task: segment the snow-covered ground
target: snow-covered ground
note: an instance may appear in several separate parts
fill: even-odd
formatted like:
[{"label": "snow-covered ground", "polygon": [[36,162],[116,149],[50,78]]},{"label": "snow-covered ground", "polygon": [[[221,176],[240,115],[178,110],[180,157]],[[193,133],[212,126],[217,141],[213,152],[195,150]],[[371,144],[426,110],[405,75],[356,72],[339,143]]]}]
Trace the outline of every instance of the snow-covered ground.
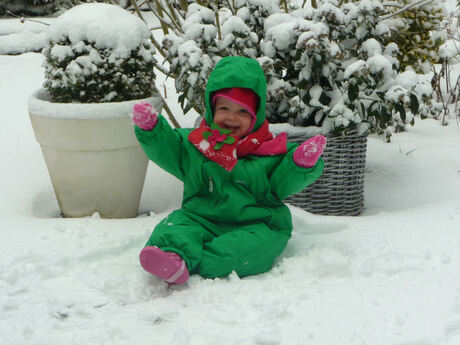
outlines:
[{"label": "snow-covered ground", "polygon": [[[454,118],[446,128],[433,120],[418,121],[407,132],[394,135],[389,145],[377,137],[369,137],[365,186],[365,211],[360,217],[337,217],[313,215],[293,207],[294,233],[287,249],[269,273],[242,279],[234,275],[226,279],[206,280],[193,275],[187,285],[170,287],[143,271],[138,262],[138,255],[154,226],[181,203],[181,185],[177,180],[150,164],[141,204],[141,216],[134,219],[112,220],[93,218],[71,219],[61,218],[39,145],[35,140],[27,113],[27,98],[43,82],[42,56],[35,52],[15,56],[0,56],[0,344],[10,345],[33,344],[79,344],[248,345],[460,345],[460,129]],[[178,118],[184,127],[193,123],[193,114]],[[168,83],[168,99],[175,97],[172,85]],[[177,104],[169,102],[174,111],[178,111]],[[457,64],[454,76],[460,72]]]}]

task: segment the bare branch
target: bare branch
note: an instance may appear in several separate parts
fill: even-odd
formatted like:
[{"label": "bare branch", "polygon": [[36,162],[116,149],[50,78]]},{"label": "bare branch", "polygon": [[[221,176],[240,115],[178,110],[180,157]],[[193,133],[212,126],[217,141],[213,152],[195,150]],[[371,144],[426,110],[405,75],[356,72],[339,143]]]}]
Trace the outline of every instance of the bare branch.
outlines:
[{"label": "bare branch", "polygon": [[168,115],[168,117],[171,121],[173,124],[175,128],[182,128],[176,120],[169,107],[166,102],[166,100],[163,100],[163,107]]},{"label": "bare branch", "polygon": [[419,0],[419,1],[412,3],[404,7],[397,11],[382,17],[381,16],[381,20],[385,20],[389,18],[397,15],[412,8],[413,7],[417,6],[417,8],[428,4],[434,1],[435,0]]},{"label": "bare branch", "polygon": [[217,9],[215,12],[215,17],[216,25],[218,36],[218,40],[221,41],[222,39],[222,35],[221,31],[220,22],[219,12]]},{"label": "bare branch", "polygon": [[21,23],[25,23],[23,22],[28,21],[38,23],[43,25],[50,26],[50,24],[38,20],[34,20],[30,19],[17,15],[12,12],[8,10],[6,10],[6,13],[17,18],[19,18],[21,19]]}]

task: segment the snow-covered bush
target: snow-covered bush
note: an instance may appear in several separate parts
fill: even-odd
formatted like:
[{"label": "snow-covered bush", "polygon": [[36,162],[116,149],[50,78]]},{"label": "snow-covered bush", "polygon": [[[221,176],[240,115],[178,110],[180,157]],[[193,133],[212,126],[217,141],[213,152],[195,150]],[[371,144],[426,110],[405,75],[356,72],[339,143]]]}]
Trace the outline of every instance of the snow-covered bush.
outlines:
[{"label": "snow-covered bush", "polygon": [[80,102],[84,103],[99,102],[111,102],[129,100],[148,97],[153,93],[155,75],[153,69],[155,61],[153,56],[154,48],[150,40],[150,32],[147,26],[136,16],[116,5],[93,3],[76,6],[59,16],[50,29],[49,44],[43,51],[46,58],[44,63],[45,71],[45,79],[44,86],[48,91],[53,102]]},{"label": "snow-covered bush", "polygon": [[365,0],[340,4],[334,0],[318,1],[316,9],[306,4],[301,8],[298,1],[236,0],[231,2],[209,1],[203,6],[197,3],[189,4],[186,9],[177,2],[174,15],[162,16],[171,29],[162,42],[163,53],[170,64],[169,74],[175,78],[177,90],[185,112],[193,108],[202,114],[204,90],[209,73],[221,57],[231,55],[241,55],[257,59],[265,72],[268,81],[267,118],[271,123],[284,122],[299,126],[321,126],[324,133],[338,132],[355,127],[370,128],[378,133],[390,135],[393,130],[388,128],[402,129],[406,123],[412,123],[414,115],[430,116],[430,110],[425,102],[431,95],[431,86],[422,76],[410,71],[401,74],[397,55],[401,49],[391,39],[391,28],[379,18],[389,13],[379,0]]},{"label": "snow-covered bush", "polygon": [[93,3],[97,2],[115,4],[125,8],[130,4],[130,0],[17,0],[13,1],[9,0],[0,0],[0,15],[8,15],[11,13],[17,16],[56,16],[73,7],[85,3]]},{"label": "snow-covered bush", "polygon": [[98,2],[112,4],[118,5],[124,8],[127,8],[130,2],[130,0],[55,0],[57,3],[57,13],[59,14],[75,6],[85,3],[93,3]]},{"label": "snow-covered bush", "polygon": [[10,12],[16,15],[41,16],[48,15],[52,13],[56,10],[57,6],[58,0],[17,0],[13,1],[9,0],[0,0],[0,15],[6,15]]},{"label": "snow-covered bush", "polygon": [[439,54],[442,62],[432,67],[432,84],[434,89],[435,99],[440,109],[441,124],[445,125],[449,123],[449,118],[455,117],[458,123],[460,119],[460,70],[456,69],[455,65],[460,63],[460,45],[457,43],[460,42],[460,2],[455,9],[454,7],[442,23],[442,27],[447,34],[448,39],[445,44],[440,47]]},{"label": "snow-covered bush", "polygon": [[[391,31],[391,41],[395,42],[399,47],[399,51],[397,55],[400,65],[400,69],[403,70],[407,68],[426,73],[430,71],[433,64],[440,62],[439,49],[442,44],[445,43],[447,36],[445,31],[441,24],[447,13],[442,1],[435,1],[421,2],[418,0],[398,0],[386,4],[394,14],[386,21]],[[404,11],[400,12],[403,8],[407,8]]]}]

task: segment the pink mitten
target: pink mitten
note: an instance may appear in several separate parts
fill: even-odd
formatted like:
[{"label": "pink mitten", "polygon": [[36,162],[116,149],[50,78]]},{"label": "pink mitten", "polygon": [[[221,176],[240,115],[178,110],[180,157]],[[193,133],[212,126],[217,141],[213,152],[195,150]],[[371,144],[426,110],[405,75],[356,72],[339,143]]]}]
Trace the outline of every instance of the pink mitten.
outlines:
[{"label": "pink mitten", "polygon": [[146,102],[142,102],[134,105],[132,113],[132,121],[135,125],[144,130],[150,131],[154,128],[158,121],[158,116],[155,108]]},{"label": "pink mitten", "polygon": [[301,167],[313,167],[323,152],[327,139],[322,135],[318,135],[309,139],[301,144],[295,151],[293,155],[293,159],[296,164]]}]

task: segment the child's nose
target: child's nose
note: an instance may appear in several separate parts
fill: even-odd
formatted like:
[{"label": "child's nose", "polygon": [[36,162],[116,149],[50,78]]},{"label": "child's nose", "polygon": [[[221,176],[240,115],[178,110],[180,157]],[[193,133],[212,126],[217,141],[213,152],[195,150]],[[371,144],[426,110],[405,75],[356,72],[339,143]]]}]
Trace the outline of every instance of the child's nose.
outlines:
[{"label": "child's nose", "polygon": [[235,112],[230,112],[228,118],[229,120],[233,121],[237,121],[238,117],[238,114]]}]

